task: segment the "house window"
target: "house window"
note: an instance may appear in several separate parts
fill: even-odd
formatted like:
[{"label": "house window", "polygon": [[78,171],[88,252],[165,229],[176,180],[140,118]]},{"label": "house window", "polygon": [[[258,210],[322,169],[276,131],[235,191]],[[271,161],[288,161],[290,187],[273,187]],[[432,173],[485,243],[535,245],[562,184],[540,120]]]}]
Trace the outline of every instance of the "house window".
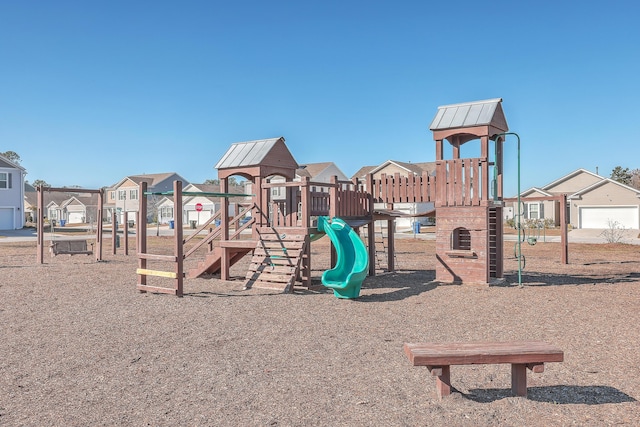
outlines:
[{"label": "house window", "polygon": [[138,190],[136,189],[131,189],[129,193],[129,199],[132,200],[137,200],[138,196]]},{"label": "house window", "polygon": [[456,250],[471,250],[471,236],[469,230],[463,227],[459,227],[454,229],[451,236],[451,249]]},{"label": "house window", "polygon": [[126,190],[118,190],[118,200],[125,200],[126,198]]},{"label": "house window", "polygon": [[110,194],[110,198],[111,200],[115,200],[116,196],[116,195],[115,191],[111,191]]},{"label": "house window", "polygon": [[173,207],[162,207],[160,211],[161,213],[161,217],[164,218],[173,218]]},{"label": "house window", "polygon": [[8,189],[12,188],[12,177],[11,173],[0,173],[0,189]]},{"label": "house window", "polygon": [[539,203],[529,203],[528,206],[528,218],[531,219],[540,219],[540,207]]},{"label": "house window", "polygon": [[283,196],[284,192],[284,188],[282,187],[271,188],[271,194],[272,198],[279,198]]}]

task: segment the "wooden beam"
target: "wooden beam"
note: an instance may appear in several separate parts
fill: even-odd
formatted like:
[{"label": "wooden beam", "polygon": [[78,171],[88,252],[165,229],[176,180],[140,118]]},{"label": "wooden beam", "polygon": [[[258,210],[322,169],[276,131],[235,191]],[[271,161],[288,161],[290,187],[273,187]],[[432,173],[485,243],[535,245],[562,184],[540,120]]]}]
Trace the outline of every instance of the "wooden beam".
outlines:
[{"label": "wooden beam", "polygon": [[175,279],[177,278],[177,274],[175,272],[171,272],[147,269],[137,268],[136,270],[136,274],[140,275],[153,276],[170,278]]}]

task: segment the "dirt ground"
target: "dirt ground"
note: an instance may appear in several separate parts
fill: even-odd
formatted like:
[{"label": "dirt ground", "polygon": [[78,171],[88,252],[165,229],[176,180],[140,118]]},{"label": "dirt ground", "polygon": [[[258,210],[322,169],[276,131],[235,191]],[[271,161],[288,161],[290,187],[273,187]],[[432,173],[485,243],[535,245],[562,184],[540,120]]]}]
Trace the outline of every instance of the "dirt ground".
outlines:
[{"label": "dirt ground", "polygon": [[[505,244],[505,283],[494,286],[451,285],[434,282],[434,242],[416,239],[396,240],[398,271],[366,278],[359,300],[340,300],[324,289],[283,294],[254,289],[245,291],[241,280],[223,282],[214,277],[186,280],[184,298],[136,292],[136,257],[105,252],[105,261],[97,263],[87,256],[46,257],[46,264],[37,266],[35,243],[0,243],[0,426],[170,425],[213,426],[442,426],[640,425],[640,353],[640,246],[617,244],[570,244],[568,266],[561,263],[559,243],[540,243],[522,248],[527,260],[520,287],[512,244]],[[511,397],[509,365],[452,366],[453,395],[439,401],[435,393],[435,380],[424,367],[411,367],[402,349],[404,342],[490,341],[543,340],[564,349],[565,362],[546,364],[544,373],[528,373],[528,398]],[[324,238],[312,244],[315,283],[329,265],[329,240]],[[232,268],[233,276],[243,277],[248,265],[246,259]],[[170,239],[158,239],[151,245],[161,251],[170,249]]]}]

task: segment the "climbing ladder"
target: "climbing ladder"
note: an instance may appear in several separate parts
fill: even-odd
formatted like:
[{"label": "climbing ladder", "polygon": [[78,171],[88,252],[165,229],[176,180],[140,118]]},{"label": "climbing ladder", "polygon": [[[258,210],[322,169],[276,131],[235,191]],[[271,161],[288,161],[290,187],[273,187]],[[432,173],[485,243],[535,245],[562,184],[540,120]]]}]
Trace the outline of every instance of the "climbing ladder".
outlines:
[{"label": "climbing ladder", "polygon": [[296,280],[300,275],[301,263],[308,239],[307,229],[297,227],[282,227],[277,229],[270,227],[259,227],[258,231],[259,239],[255,247],[254,254],[246,278],[245,288],[254,288],[278,290],[288,292],[292,290]]},{"label": "climbing ladder", "polygon": [[498,257],[502,255],[498,253],[500,248],[498,240],[498,223],[497,212],[495,208],[490,208],[488,212],[489,242],[489,278],[496,278],[499,276],[498,267]]}]

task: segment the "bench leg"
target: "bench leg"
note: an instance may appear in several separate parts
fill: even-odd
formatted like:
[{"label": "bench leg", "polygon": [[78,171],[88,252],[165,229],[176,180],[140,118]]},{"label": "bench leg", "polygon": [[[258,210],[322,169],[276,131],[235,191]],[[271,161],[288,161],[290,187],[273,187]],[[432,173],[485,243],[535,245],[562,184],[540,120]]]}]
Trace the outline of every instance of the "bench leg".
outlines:
[{"label": "bench leg", "polygon": [[527,395],[527,364],[512,364],[512,391],[514,395],[526,397]]},{"label": "bench leg", "polygon": [[450,366],[438,366],[436,367],[428,366],[428,368],[432,374],[432,375],[436,377],[436,389],[439,400],[444,396],[448,396],[451,392],[450,373]]}]

